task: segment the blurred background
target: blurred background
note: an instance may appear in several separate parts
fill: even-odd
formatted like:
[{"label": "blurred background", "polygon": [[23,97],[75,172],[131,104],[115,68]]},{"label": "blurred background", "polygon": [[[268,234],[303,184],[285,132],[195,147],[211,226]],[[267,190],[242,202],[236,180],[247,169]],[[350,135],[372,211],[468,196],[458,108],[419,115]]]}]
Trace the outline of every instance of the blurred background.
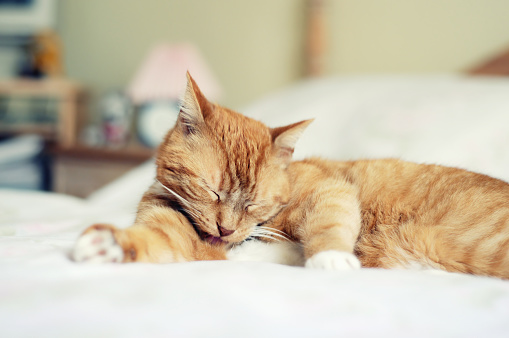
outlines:
[{"label": "blurred background", "polygon": [[238,110],[267,95],[310,77],[367,74],[390,74],[467,73],[509,75],[509,69],[501,69],[499,60],[509,58],[509,19],[509,0],[437,0],[417,1],[395,0],[213,0],[152,0],[136,1],[114,0],[0,0],[0,187],[51,190],[83,197],[151,157],[162,136],[171,126],[178,112],[178,99],[185,84],[185,71],[189,69],[209,99]]}]

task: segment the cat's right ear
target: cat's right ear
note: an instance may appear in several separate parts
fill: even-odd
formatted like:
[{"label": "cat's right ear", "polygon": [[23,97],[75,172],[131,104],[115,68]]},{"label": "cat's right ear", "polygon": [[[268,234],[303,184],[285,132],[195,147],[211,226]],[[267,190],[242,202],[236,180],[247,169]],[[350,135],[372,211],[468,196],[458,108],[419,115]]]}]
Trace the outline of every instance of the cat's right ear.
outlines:
[{"label": "cat's right ear", "polygon": [[296,142],[307,127],[314,119],[310,119],[295,123],[287,126],[271,129],[271,134],[273,142],[273,148],[276,156],[281,162],[283,167],[286,167],[291,162]]},{"label": "cat's right ear", "polygon": [[181,103],[179,115],[177,121],[177,127],[182,131],[184,135],[195,134],[204,123],[204,117],[211,112],[211,104],[202,93],[194,80],[187,71],[187,86]]}]

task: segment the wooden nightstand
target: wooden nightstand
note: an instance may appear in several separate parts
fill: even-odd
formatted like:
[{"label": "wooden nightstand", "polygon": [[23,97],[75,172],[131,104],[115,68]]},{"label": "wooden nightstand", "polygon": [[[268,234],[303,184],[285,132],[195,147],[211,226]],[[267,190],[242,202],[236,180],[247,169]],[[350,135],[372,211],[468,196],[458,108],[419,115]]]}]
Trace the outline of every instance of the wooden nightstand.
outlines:
[{"label": "wooden nightstand", "polygon": [[[45,152],[50,163],[49,174],[50,182],[44,182],[44,189],[50,188],[54,191],[81,197],[85,197],[96,190],[152,157],[155,150],[145,148],[140,145],[131,145],[121,149],[87,147],[78,144],[78,134],[86,119],[86,93],[80,85],[72,81],[61,78],[49,78],[40,80],[18,79],[0,81],[0,135],[10,136],[24,134],[37,134],[42,136],[47,144]],[[46,108],[44,114],[48,113],[49,119],[38,118],[31,106],[35,103],[42,104]]]},{"label": "wooden nightstand", "polygon": [[68,194],[80,197],[86,197],[91,193],[117,178],[131,169],[150,159],[154,154],[154,150],[149,149],[138,146],[131,146],[121,149],[95,148],[80,146],[69,148],[58,148],[50,151],[53,157],[53,190],[60,193]]},{"label": "wooden nightstand", "polygon": [[[71,147],[76,144],[77,136],[78,131],[83,124],[85,115],[83,109],[85,97],[85,93],[82,87],[75,82],[62,78],[50,78],[46,79],[35,80],[27,79],[17,79],[0,81],[0,98],[8,102],[14,100],[24,100],[28,101],[39,100],[50,102],[54,101],[55,109],[55,122],[40,123],[36,121],[24,121],[20,123],[16,122],[10,124],[0,119],[0,133],[10,135],[25,134],[29,133],[42,135],[47,140],[55,141],[61,148]],[[6,112],[13,115],[15,117],[17,113],[16,108],[7,108]]]}]

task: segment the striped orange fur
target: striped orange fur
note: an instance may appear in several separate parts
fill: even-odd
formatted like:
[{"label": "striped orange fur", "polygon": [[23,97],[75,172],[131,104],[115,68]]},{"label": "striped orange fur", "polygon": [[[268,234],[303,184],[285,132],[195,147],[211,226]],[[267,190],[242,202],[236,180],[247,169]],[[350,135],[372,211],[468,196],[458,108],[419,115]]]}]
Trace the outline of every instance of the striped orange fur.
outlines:
[{"label": "striped orange fur", "polygon": [[296,141],[310,121],[305,121],[284,127],[272,129],[259,122],[207,101],[190,76],[177,125],[168,134],[157,153],[157,180],[144,196],[139,206],[135,225],[123,231],[106,225],[124,251],[123,261],[141,261],[160,262],[211,259],[225,259],[228,247],[257,234],[269,241],[278,239],[275,234],[283,233],[291,240],[302,244],[305,258],[309,260],[324,252],[354,253],[364,267],[401,268],[417,267],[509,278],[509,183],[465,170],[434,165],[417,164],[393,159],[341,162],[315,158],[292,162],[291,157]]}]

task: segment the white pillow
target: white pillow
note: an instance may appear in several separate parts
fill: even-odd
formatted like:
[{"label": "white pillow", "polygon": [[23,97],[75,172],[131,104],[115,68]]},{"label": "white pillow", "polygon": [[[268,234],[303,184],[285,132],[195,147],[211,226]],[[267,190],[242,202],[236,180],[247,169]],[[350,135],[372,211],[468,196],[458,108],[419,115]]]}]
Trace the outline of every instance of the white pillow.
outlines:
[{"label": "white pillow", "polygon": [[[391,76],[327,78],[302,82],[280,92],[268,96],[240,111],[273,127],[284,125],[310,118],[316,118],[296,145],[295,159],[314,155],[345,160],[368,158],[394,157],[419,162],[434,163],[465,168],[509,181],[509,80],[501,78],[466,77],[451,75],[430,76]],[[124,208],[135,208],[143,193],[155,178],[155,166],[152,160],[128,173],[90,196],[89,202]]]},{"label": "white pillow", "polygon": [[311,118],[316,118],[296,145],[295,159],[314,155],[346,160],[364,158],[394,157],[408,160],[461,167],[509,180],[509,80],[501,78],[485,78],[442,75],[438,76],[394,76],[329,78],[301,83],[276,95],[272,95],[245,109],[245,113],[272,126],[279,126]]}]

